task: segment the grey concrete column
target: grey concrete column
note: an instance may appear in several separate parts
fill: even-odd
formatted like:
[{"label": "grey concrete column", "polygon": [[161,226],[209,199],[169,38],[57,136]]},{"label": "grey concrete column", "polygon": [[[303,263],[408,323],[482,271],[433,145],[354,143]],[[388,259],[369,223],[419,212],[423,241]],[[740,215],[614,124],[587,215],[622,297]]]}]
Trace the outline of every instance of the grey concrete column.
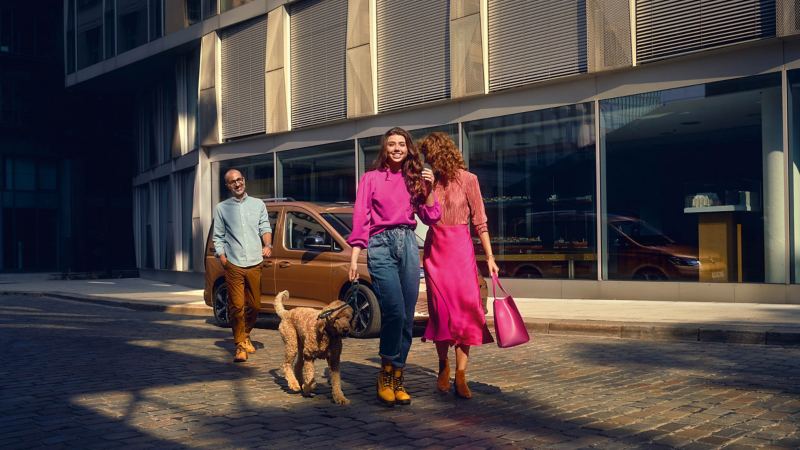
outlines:
[{"label": "grey concrete column", "polygon": [[266,120],[266,134],[288,131],[291,129],[291,96],[290,37],[290,17],[286,6],[281,6],[268,13],[265,78]]},{"label": "grey concrete column", "polygon": [[199,118],[199,137],[201,145],[210,145],[220,143],[219,111],[217,85],[217,67],[218,39],[216,31],[203,36],[201,46],[200,79],[200,93],[198,101]]},{"label": "grey concrete column", "polygon": [[196,170],[196,177],[194,193],[192,221],[193,245],[193,272],[204,272],[205,248],[213,216],[213,209],[212,194],[214,187],[212,184],[212,166],[208,159],[208,150],[202,147],[199,151],[199,161]]},{"label": "grey concrete column", "polygon": [[348,9],[346,57],[346,69],[347,117],[351,118],[377,114],[377,93],[376,0],[348,0]]},{"label": "grey concrete column", "polygon": [[762,122],[762,139],[763,197],[765,269],[765,283],[785,283],[785,237],[784,166],[782,122],[782,94],[781,89],[769,89],[761,92]]},{"label": "grey concrete column", "polygon": [[[798,151],[798,145],[793,145],[791,167],[791,194],[793,215],[792,222],[793,246],[792,252],[793,268],[793,283],[800,283],[800,151]],[[797,140],[800,136],[797,136],[793,139]]]}]

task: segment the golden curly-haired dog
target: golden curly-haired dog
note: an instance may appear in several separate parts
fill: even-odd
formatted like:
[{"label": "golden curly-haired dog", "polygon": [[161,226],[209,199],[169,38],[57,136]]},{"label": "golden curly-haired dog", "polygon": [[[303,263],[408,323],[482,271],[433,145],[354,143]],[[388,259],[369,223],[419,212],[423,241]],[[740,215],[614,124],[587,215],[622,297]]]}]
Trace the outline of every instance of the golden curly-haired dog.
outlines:
[{"label": "golden curly-haired dog", "polygon": [[[297,392],[301,390],[297,378],[303,378],[303,390],[306,395],[317,385],[314,376],[314,360],[326,358],[328,364],[334,401],[338,404],[348,405],[349,401],[344,396],[341,389],[340,362],[342,347],[342,338],[349,333],[353,310],[349,305],[341,309],[324,319],[317,319],[321,311],[310,308],[297,308],[287,311],[283,305],[283,301],[289,298],[289,291],[283,291],[275,297],[275,309],[281,320],[279,327],[285,346],[285,361],[283,368],[290,390]],[[339,300],[328,305],[323,311],[334,309],[345,304]],[[296,356],[297,360],[293,368]]]}]

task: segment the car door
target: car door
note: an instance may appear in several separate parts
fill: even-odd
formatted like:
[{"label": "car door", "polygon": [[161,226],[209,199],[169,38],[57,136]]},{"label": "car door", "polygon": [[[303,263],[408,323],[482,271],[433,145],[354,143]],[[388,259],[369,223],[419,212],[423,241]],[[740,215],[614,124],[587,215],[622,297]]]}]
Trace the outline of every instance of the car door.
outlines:
[{"label": "car door", "polygon": [[275,279],[275,272],[277,264],[276,247],[275,242],[280,235],[279,224],[279,218],[283,208],[281,207],[271,208],[268,203],[267,208],[269,221],[273,234],[273,251],[271,256],[263,260],[261,284],[261,291],[263,295],[273,296],[277,294]]},{"label": "car door", "polygon": [[[284,212],[284,217],[281,224],[283,234],[281,244],[277,250],[277,265],[275,271],[276,292],[288,290],[291,298],[285,303],[290,306],[304,306],[322,308],[335,299],[330,298],[331,286],[331,258],[332,238],[331,234],[322,223],[309,212],[299,208],[287,207]],[[314,248],[306,248],[305,239],[311,236],[319,236],[328,249]]]}]

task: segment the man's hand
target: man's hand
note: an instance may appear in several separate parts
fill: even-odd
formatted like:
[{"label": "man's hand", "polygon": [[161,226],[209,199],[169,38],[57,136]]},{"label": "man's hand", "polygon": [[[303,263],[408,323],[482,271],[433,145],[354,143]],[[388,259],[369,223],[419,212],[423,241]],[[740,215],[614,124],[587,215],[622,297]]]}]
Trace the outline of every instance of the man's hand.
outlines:
[{"label": "man's hand", "polygon": [[272,254],[272,248],[268,246],[262,246],[262,256],[263,258],[267,258],[271,256]]},{"label": "man's hand", "polygon": [[224,268],[227,264],[227,259],[225,254],[221,254],[220,256],[220,260]]}]

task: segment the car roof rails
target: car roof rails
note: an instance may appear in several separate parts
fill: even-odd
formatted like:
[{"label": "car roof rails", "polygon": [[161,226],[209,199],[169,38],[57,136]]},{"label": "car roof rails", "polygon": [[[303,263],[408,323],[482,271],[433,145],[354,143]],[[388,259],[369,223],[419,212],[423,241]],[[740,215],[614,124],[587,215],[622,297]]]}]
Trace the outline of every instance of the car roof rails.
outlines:
[{"label": "car roof rails", "polygon": [[290,197],[282,197],[278,198],[269,198],[261,199],[265,202],[293,202],[297,201],[294,198]]}]

